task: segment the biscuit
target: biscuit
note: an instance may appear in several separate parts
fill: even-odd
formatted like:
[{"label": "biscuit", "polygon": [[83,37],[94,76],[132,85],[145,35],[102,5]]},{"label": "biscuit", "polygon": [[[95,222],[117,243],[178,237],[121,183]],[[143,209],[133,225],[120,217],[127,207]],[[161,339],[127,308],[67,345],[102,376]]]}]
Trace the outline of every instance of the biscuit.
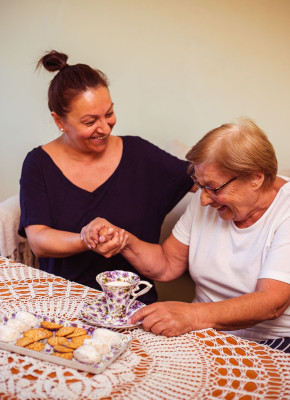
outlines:
[{"label": "biscuit", "polygon": [[45,345],[44,343],[38,342],[34,342],[26,346],[25,347],[25,348],[30,349],[36,351],[40,351],[44,349]]},{"label": "biscuit", "polygon": [[65,346],[72,349],[76,349],[82,345],[82,343],[74,342],[70,341],[72,342],[68,342],[63,345]]},{"label": "biscuit", "polygon": [[42,321],[41,324],[43,328],[50,330],[56,330],[61,328],[62,326],[62,325],[57,323],[46,321]]},{"label": "biscuit", "polygon": [[89,335],[83,335],[81,336],[74,337],[70,340],[74,343],[76,343],[82,345],[85,339],[88,339],[92,337]]},{"label": "biscuit", "polygon": [[76,327],[72,333],[68,335],[67,334],[67,338],[71,338],[85,335],[87,334],[87,332],[84,328],[80,328]]},{"label": "biscuit", "polygon": [[65,338],[67,337],[58,336],[60,337],[53,336],[49,338],[48,339],[48,344],[52,346],[58,345],[62,345],[68,342],[69,341]]},{"label": "biscuit", "polygon": [[56,352],[62,353],[66,353],[73,352],[73,349],[65,346],[63,345],[56,345],[53,347]]},{"label": "biscuit", "polygon": [[55,336],[66,336],[72,333],[75,329],[76,328],[68,326],[64,326],[60,328],[55,334]]},{"label": "biscuit", "polygon": [[27,330],[29,331],[24,332],[24,336],[26,337],[30,337],[34,339],[34,341],[36,341],[47,338],[51,337],[53,335],[52,332],[46,329],[42,328],[35,328],[31,329]]},{"label": "biscuit", "polygon": [[71,360],[72,360],[73,356],[73,353],[72,352],[68,353],[62,353],[57,352],[50,354],[52,355],[66,359]]},{"label": "biscuit", "polygon": [[27,337],[24,336],[17,340],[16,345],[19,346],[24,347],[34,342],[34,339],[30,337],[27,336]]}]

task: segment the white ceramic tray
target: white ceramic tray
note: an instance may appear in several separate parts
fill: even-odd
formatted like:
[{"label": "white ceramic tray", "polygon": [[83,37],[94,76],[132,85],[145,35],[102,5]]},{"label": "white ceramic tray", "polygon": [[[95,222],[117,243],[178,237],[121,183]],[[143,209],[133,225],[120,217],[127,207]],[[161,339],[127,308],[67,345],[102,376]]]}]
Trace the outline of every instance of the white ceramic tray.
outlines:
[{"label": "white ceramic tray", "polygon": [[[131,340],[131,336],[127,334],[120,334],[120,342],[116,345],[111,346],[110,352],[103,356],[101,360],[98,364],[87,364],[74,360],[68,360],[50,354],[48,349],[49,345],[46,346],[44,350],[40,352],[18,346],[12,343],[5,343],[0,340],[0,349],[6,350],[45,361],[83,371],[95,374],[100,374],[122,354],[129,344]],[[40,321],[44,320],[53,322],[60,323],[64,326],[71,326],[84,328],[87,332],[88,335],[92,335],[95,329],[93,327],[56,318],[49,318],[33,314],[41,320]],[[6,322],[7,318],[6,316],[1,318],[0,315],[0,324]]]}]

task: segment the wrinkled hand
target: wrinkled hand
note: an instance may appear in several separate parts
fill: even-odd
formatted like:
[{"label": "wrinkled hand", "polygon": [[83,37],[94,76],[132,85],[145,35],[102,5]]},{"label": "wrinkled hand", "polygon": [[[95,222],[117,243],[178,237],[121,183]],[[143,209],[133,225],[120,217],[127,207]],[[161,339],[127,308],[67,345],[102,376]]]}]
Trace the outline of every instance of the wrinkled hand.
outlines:
[{"label": "wrinkled hand", "polygon": [[81,239],[86,245],[90,249],[102,255],[107,258],[119,253],[126,245],[128,240],[128,236],[124,230],[117,227],[113,225],[106,220],[101,218],[97,218],[81,229]]},{"label": "wrinkled hand", "polygon": [[130,323],[134,324],[142,319],[142,326],[145,331],[151,331],[152,333],[159,334],[169,337],[174,336],[178,336],[193,330],[194,322],[193,303],[188,303],[173,301],[169,301],[165,302],[157,302],[140,309],[130,318]]}]

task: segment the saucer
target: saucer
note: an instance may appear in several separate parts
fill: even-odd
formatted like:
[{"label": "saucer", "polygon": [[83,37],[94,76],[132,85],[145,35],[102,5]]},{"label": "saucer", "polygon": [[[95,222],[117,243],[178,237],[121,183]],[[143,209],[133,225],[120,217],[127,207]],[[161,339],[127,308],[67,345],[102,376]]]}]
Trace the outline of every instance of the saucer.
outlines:
[{"label": "saucer", "polygon": [[125,316],[114,321],[108,313],[106,303],[106,299],[104,294],[101,294],[97,299],[86,302],[82,308],[80,312],[80,316],[83,320],[92,325],[109,328],[114,328],[118,329],[131,328],[140,325],[143,321],[139,321],[134,324],[129,324],[128,320],[136,311],[145,306],[145,304],[139,301],[135,300],[132,304],[126,316]]}]

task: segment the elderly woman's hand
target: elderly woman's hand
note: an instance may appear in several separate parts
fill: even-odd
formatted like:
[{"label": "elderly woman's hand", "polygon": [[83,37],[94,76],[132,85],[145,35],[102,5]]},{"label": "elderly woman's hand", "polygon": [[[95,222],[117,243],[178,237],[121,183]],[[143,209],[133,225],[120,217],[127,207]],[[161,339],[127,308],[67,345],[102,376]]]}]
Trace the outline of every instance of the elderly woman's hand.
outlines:
[{"label": "elderly woman's hand", "polygon": [[81,239],[86,245],[90,249],[108,258],[118,253],[125,247],[127,243],[128,237],[125,231],[113,225],[106,220],[101,218],[97,218],[81,229]]},{"label": "elderly woman's hand", "polygon": [[123,230],[119,231],[117,231],[113,233],[112,239],[108,239],[108,235],[106,235],[107,237],[105,241],[101,241],[102,237],[100,237],[100,241],[98,245],[93,250],[97,253],[102,255],[107,258],[109,258],[121,252],[125,247],[128,241],[128,237],[127,233]]},{"label": "elderly woman's hand", "polygon": [[151,304],[138,310],[130,319],[130,323],[134,324],[142,319],[142,326],[145,331],[150,331],[156,334],[160,334],[169,337],[181,335],[195,329],[195,321],[192,303],[188,303],[173,301],[169,301],[165,302],[159,302]]}]

